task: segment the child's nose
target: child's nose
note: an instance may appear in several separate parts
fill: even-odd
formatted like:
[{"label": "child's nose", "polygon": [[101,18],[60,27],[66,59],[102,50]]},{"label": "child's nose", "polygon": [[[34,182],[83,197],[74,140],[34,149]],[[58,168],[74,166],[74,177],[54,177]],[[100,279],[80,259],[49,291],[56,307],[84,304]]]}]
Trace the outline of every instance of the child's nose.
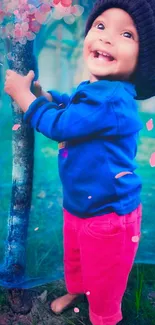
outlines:
[{"label": "child's nose", "polygon": [[114,42],[113,37],[113,36],[108,33],[103,33],[103,35],[100,35],[99,41],[100,39],[100,41],[106,43],[104,44],[109,44],[113,45]]},{"label": "child's nose", "polygon": [[107,44],[111,44],[111,41],[107,40],[104,40],[101,38],[98,40]]}]

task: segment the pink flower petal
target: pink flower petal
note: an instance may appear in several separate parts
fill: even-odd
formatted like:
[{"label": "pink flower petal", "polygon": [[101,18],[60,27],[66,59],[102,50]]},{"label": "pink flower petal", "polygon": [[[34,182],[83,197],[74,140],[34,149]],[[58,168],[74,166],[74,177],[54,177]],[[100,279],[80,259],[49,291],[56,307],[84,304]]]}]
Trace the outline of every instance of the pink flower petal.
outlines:
[{"label": "pink flower petal", "polygon": [[132,172],[126,171],[122,172],[121,172],[115,176],[116,179],[120,178],[128,174],[132,174]]},{"label": "pink flower petal", "polygon": [[88,290],[86,293],[87,296],[91,294],[90,293]]},{"label": "pink flower petal", "polygon": [[23,36],[23,32],[22,29],[16,29],[15,32],[15,37],[19,38]]},{"label": "pink flower petal", "polygon": [[61,0],[61,2],[62,6],[66,7],[70,7],[72,4],[72,0]]},{"label": "pink flower petal", "polygon": [[47,16],[46,17],[45,13],[41,13],[38,9],[35,13],[35,17],[38,23],[39,22],[41,24],[46,20]]},{"label": "pink flower petal", "polygon": [[60,0],[53,0],[53,3],[56,5],[60,3]]},{"label": "pink flower petal", "polygon": [[14,11],[14,15],[18,15],[19,11],[17,9]]},{"label": "pink flower petal", "polygon": [[133,236],[132,238],[132,242],[137,243],[135,242],[139,242],[139,238],[140,240],[139,236]]},{"label": "pink flower petal", "polygon": [[150,159],[150,163],[151,167],[155,167],[155,152],[153,153],[152,154]]},{"label": "pink flower petal", "polygon": [[75,313],[79,313],[79,308],[75,307],[74,310]]},{"label": "pink flower petal", "polygon": [[151,118],[146,124],[146,126],[149,132],[150,131],[152,130],[154,126],[153,123],[153,119]]},{"label": "pink flower petal", "polygon": [[82,15],[84,11],[84,7],[83,7],[79,5],[73,5],[75,6],[71,7],[71,13],[75,15],[76,16],[81,16]]},{"label": "pink flower petal", "polygon": [[20,124],[15,124],[12,129],[13,130],[15,131],[19,129],[21,126]]},{"label": "pink flower petal", "polygon": [[42,4],[40,8],[40,10],[42,13],[46,13],[52,10],[51,9],[51,8],[49,4]]}]

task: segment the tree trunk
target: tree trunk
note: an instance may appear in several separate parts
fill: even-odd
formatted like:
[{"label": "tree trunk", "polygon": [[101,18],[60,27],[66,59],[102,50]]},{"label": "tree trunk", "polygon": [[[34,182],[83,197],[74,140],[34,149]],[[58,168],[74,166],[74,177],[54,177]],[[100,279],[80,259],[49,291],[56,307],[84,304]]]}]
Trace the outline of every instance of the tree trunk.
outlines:
[{"label": "tree trunk", "polygon": [[[1,274],[6,287],[10,288],[9,293],[9,299],[12,309],[16,312],[27,313],[31,307],[31,300],[29,296],[28,299],[23,298],[28,296],[28,292],[21,290],[23,288],[22,283],[24,283],[26,264],[26,250],[27,234],[29,222],[29,217],[31,205],[33,178],[34,148],[34,130],[23,122],[23,114],[22,112],[15,102],[12,102],[13,114],[12,150],[12,155],[13,159],[12,164],[12,189],[11,204],[8,219],[8,233],[6,245],[3,271]],[[38,77],[37,64],[33,52],[33,41],[29,41],[24,45],[17,43],[12,43],[12,54],[13,60],[9,61],[9,67],[18,73],[25,75],[27,74],[29,70],[34,70],[36,80]]]}]

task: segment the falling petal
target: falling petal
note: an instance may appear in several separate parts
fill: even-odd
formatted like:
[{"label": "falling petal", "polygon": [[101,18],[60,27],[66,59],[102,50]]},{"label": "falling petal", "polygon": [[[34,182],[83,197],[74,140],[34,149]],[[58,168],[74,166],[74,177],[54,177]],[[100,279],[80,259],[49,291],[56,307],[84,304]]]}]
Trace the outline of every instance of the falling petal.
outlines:
[{"label": "falling petal", "polygon": [[92,196],[88,196],[88,199],[92,199]]},{"label": "falling petal", "polygon": [[33,230],[36,231],[40,230],[39,229],[39,227],[37,227]]},{"label": "falling petal", "polygon": [[150,163],[151,167],[155,167],[155,152],[153,153],[152,154],[150,159]]},{"label": "falling petal", "polygon": [[132,238],[132,242],[136,243],[139,242],[139,236],[133,236]]},{"label": "falling petal", "polygon": [[79,313],[79,308],[75,307],[74,310],[75,313]]},{"label": "falling petal", "polygon": [[118,173],[115,177],[117,179],[122,177],[128,174],[132,174],[134,173],[127,171],[122,172]]},{"label": "falling petal", "polygon": [[90,293],[88,290],[86,293],[87,296],[91,294]]},{"label": "falling petal", "polygon": [[20,124],[15,124],[12,129],[13,130],[15,131],[19,129],[21,126]]},{"label": "falling petal", "polygon": [[150,131],[152,130],[154,126],[153,123],[153,119],[151,118],[146,124],[146,126],[149,132]]}]

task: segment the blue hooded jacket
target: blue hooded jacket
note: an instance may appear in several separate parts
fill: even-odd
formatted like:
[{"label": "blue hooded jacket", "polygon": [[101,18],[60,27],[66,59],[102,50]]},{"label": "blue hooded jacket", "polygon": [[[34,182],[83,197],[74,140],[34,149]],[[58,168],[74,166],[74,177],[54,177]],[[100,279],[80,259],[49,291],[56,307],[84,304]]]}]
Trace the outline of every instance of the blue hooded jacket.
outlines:
[{"label": "blue hooded jacket", "polygon": [[135,100],[136,94],[134,86],[128,82],[112,81],[103,80],[92,83],[86,81],[82,82],[71,96],[52,91],[53,102],[49,102],[45,97],[39,97],[32,103],[24,115],[24,120],[29,123],[35,129],[53,140],[59,142],[59,153],[58,157],[60,178],[61,178],[63,189],[63,207],[71,213],[79,217],[84,218],[100,215],[112,212],[122,215],[129,213],[135,209],[140,203],[141,181],[139,177],[135,172],[136,166],[135,159],[137,148],[138,135],[143,126],[139,118],[137,104]]}]

